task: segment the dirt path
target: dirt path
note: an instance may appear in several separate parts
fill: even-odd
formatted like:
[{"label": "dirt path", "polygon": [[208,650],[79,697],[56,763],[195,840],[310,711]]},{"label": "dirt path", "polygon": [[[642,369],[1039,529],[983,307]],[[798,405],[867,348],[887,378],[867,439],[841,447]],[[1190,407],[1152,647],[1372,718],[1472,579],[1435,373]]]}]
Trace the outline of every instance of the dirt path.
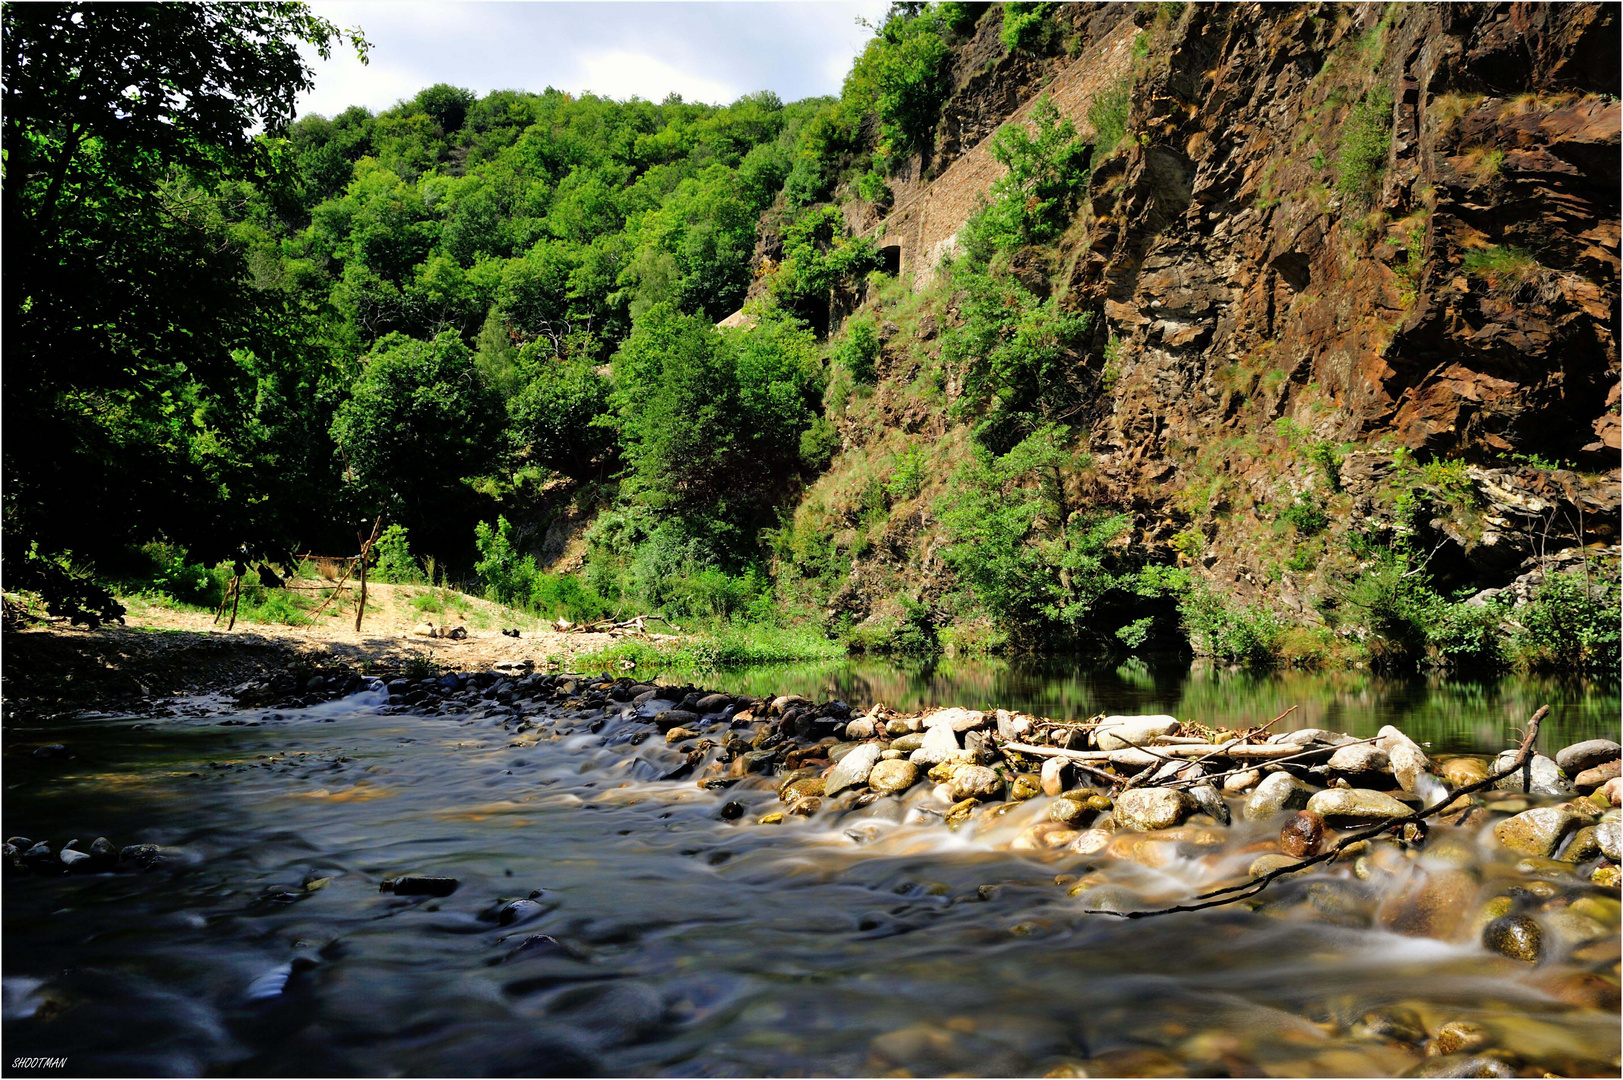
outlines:
[{"label": "dirt path", "polygon": [[[416,658],[449,670],[480,670],[502,661],[531,660],[544,669],[554,664],[567,669],[575,656],[603,649],[618,640],[606,634],[566,634],[548,628],[539,620],[452,590],[386,584],[369,586],[367,611],[361,632],[354,631],[354,607],[321,616],[315,625],[295,627],[240,618],[232,632],[213,624],[212,614],[131,599],[124,624],[92,630],[48,623],[6,633],[0,641],[0,691],[7,720],[20,712],[47,714],[107,706],[136,707],[175,695],[220,690],[289,667],[332,673],[342,671],[382,673],[404,669]],[[412,632],[423,621],[466,629],[465,639],[432,639]],[[519,629],[520,638],[503,635],[501,629]]]}]

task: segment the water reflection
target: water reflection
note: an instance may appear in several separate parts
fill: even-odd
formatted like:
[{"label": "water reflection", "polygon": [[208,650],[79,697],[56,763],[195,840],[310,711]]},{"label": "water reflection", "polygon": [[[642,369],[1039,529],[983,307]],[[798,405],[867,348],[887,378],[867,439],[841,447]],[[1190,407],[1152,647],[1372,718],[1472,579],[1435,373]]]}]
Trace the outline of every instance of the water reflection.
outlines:
[{"label": "water reflection", "polygon": [[1101,713],[1166,713],[1218,726],[1234,727],[1265,722],[1294,705],[1297,709],[1277,730],[1317,727],[1366,736],[1391,723],[1440,752],[1488,752],[1502,749],[1508,736],[1543,703],[1552,707],[1542,744],[1553,749],[1587,738],[1618,738],[1620,701],[1617,678],[1510,676],[1465,680],[1429,675],[1395,677],[1354,670],[1256,673],[1176,662],[1154,663],[1133,659],[1110,667],[1059,660],[1016,664],[996,659],[942,660],[931,666],[907,666],[884,660],[856,660],[814,665],[777,665],[714,673],[703,681],[733,693],[795,693],[814,698],[836,696],[859,708],[881,703],[906,712],[931,707],[1005,708],[1058,718],[1079,718]]}]

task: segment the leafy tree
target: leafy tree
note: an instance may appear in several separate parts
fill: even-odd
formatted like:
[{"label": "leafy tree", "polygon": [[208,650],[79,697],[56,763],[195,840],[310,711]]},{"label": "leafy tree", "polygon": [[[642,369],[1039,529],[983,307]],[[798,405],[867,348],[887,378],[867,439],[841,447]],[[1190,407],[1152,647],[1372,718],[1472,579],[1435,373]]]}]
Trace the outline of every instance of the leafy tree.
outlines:
[{"label": "leafy tree", "polygon": [[1077,134],[1071,120],[1062,116],[1045,93],[1034,106],[1031,115],[1033,129],[1030,133],[1022,124],[1008,124],[999,129],[992,142],[992,156],[1009,170],[991,188],[992,201],[981,227],[999,248],[1055,241],[1071,221],[1088,183],[1090,148]]},{"label": "leafy tree", "polygon": [[963,375],[963,392],[953,408],[961,416],[975,420],[975,438],[995,452],[1005,452],[1043,425],[1070,421],[1087,402],[1085,378],[1080,355],[1092,325],[1090,314],[1066,312],[1053,297],[1040,300],[1015,278],[966,264],[955,271],[955,284],[962,284],[961,324],[944,336],[942,358]]},{"label": "leafy tree", "polygon": [[626,487],[638,504],[692,518],[711,517],[736,524],[760,519],[798,467],[801,433],[812,425],[814,400],[821,389],[817,346],[810,332],[792,318],[770,310],[759,312],[756,326],[722,335],[704,318],[683,314],[667,302],[648,309],[615,357],[613,403],[628,471]]},{"label": "leafy tree", "polygon": [[282,299],[253,293],[246,260],[213,213],[212,194],[225,177],[267,177],[278,164],[270,143],[249,134],[257,128],[280,133],[291,119],[296,95],[312,85],[301,44],[324,56],[347,37],[364,53],[365,43],[295,3],[161,3],[136,5],[6,5],[0,138],[6,156],[0,211],[8,241],[4,265],[6,562],[20,571],[34,541],[47,564],[69,547],[93,558],[161,530],[182,534],[199,554],[222,555],[250,537],[285,536],[285,508],[262,496],[273,476],[236,466],[257,452],[241,407],[256,381],[239,361],[245,347],[283,360],[301,321],[281,309]]},{"label": "leafy tree", "polygon": [[331,431],[346,464],[347,472],[361,499],[375,500],[385,511],[416,528],[432,522],[437,508],[458,503],[464,479],[488,471],[495,462],[502,417],[500,398],[481,378],[468,348],[454,332],[446,331],[425,342],[394,333],[380,340],[366,359],[352,396],[337,409]]},{"label": "leafy tree", "polygon": [[1055,424],[1038,429],[1002,456],[980,448],[954,479],[953,495],[947,497],[938,511],[953,541],[945,551],[949,563],[995,617],[1025,634],[1087,637],[1100,600],[1111,590],[1138,588],[1138,574],[1113,551],[1112,544],[1129,526],[1128,516],[1103,513],[1078,504],[1067,491],[1066,478],[1085,463],[1080,455],[1069,448],[1070,434]]},{"label": "leafy tree", "polygon": [[532,460],[573,477],[584,477],[613,444],[612,428],[593,422],[608,412],[609,382],[597,373],[592,359],[571,359],[544,351],[533,344],[520,351],[519,370],[529,374],[526,383],[509,405],[511,419],[509,429],[515,448]]}]

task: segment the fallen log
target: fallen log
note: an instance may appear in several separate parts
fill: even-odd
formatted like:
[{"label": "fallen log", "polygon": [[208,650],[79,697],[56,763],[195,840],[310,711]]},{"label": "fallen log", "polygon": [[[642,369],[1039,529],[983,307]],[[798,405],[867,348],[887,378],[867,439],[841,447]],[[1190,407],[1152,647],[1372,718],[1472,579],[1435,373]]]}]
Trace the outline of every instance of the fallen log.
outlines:
[{"label": "fallen log", "polygon": [[1159,743],[1122,750],[1100,751],[1079,751],[1010,742],[1001,744],[1008,749],[1035,756],[1062,757],[1078,763],[1107,763],[1117,759],[1111,756],[1137,750],[1149,752],[1153,756],[1183,759],[1194,759],[1219,756],[1238,760],[1267,762],[1309,754],[1331,754],[1337,747],[1327,746],[1307,751],[1295,744],[1266,744],[1212,743],[1203,741],[1198,743],[1166,745]]}]

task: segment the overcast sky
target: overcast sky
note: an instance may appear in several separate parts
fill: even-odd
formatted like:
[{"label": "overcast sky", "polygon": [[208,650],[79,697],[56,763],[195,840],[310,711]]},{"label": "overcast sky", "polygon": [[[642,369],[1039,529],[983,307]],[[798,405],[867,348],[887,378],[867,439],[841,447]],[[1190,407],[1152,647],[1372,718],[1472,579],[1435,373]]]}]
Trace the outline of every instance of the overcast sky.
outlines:
[{"label": "overcast sky", "polygon": [[361,0],[315,1],[311,8],[345,28],[360,27],[372,45],[370,64],[363,67],[350,51],[316,63],[316,89],[299,100],[299,112],[332,115],[355,103],[378,111],[434,83],[450,83],[483,94],[495,89],[590,91],[621,100],[634,95],[657,102],[673,91],[690,101],[727,103],[746,93],[769,88],[786,101],[823,94],[837,94],[850,62],[871,34],[855,22],[858,16],[878,21],[890,0],[848,0],[820,2],[521,2]]}]

